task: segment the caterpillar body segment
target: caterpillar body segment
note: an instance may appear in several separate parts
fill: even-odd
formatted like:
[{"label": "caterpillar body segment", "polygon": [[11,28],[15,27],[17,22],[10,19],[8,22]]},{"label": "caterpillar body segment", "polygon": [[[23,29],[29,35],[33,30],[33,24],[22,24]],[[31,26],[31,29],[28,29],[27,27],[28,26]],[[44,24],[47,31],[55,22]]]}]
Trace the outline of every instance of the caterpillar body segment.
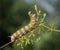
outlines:
[{"label": "caterpillar body segment", "polygon": [[35,17],[36,15],[31,13],[31,11],[29,11],[28,14],[30,18],[30,20],[29,24],[15,32],[15,33],[11,35],[11,42],[14,42],[16,38],[20,37],[27,32],[32,30],[34,27],[36,18]]}]

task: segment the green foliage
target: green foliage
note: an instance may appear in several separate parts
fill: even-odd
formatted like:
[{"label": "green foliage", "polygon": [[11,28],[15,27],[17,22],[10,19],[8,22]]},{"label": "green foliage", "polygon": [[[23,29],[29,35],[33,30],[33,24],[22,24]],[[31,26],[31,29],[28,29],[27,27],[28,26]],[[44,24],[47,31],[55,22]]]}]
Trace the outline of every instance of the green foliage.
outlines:
[{"label": "green foliage", "polygon": [[45,21],[46,13],[41,13],[41,12],[40,8],[39,11],[37,5],[34,5],[34,6],[36,13],[36,20],[35,29],[33,29],[33,30],[29,32],[25,35],[20,38],[19,38],[14,42],[13,46],[18,47],[19,45],[21,49],[22,47],[22,49],[29,44],[33,44],[32,45],[36,43],[40,42],[41,38],[42,35],[47,32],[51,33],[56,30],[55,29],[54,25],[52,25],[49,27],[45,25]]}]

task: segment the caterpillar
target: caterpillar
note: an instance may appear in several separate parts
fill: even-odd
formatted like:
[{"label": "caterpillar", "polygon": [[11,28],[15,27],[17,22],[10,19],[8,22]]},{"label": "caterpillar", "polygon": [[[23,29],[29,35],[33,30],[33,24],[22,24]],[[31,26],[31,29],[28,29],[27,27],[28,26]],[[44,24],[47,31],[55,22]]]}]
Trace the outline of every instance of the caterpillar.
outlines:
[{"label": "caterpillar", "polygon": [[25,34],[27,33],[25,32],[28,32],[32,30],[34,28],[35,24],[36,18],[35,19],[36,14],[34,14],[30,11],[29,10],[28,14],[30,18],[30,20],[29,24],[20,29],[14,33],[10,36],[11,38],[11,42],[14,42],[16,38],[20,37]]}]

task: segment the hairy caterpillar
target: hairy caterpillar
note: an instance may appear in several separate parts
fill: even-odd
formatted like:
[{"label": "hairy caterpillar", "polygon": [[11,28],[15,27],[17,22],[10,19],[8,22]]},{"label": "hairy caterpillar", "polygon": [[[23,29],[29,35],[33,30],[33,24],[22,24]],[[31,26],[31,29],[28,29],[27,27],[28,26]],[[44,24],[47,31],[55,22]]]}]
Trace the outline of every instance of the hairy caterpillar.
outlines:
[{"label": "hairy caterpillar", "polygon": [[23,35],[27,32],[33,29],[31,28],[34,28],[35,22],[35,18],[36,20],[35,16],[37,15],[31,13],[31,11],[29,11],[28,14],[30,18],[30,23],[24,27],[20,29],[14,33],[10,36],[11,38],[11,42],[14,42],[17,37],[21,37]]},{"label": "hairy caterpillar", "polygon": [[34,28],[36,21],[35,23],[36,19],[35,17],[36,15],[31,13],[31,11],[29,11],[28,14],[30,18],[30,23],[24,27],[20,29],[14,33],[10,36],[9,36],[11,39],[12,40],[8,43],[0,47],[0,49],[1,49],[6,46],[15,41],[16,38],[20,37],[26,33],[26,32],[30,31]]}]

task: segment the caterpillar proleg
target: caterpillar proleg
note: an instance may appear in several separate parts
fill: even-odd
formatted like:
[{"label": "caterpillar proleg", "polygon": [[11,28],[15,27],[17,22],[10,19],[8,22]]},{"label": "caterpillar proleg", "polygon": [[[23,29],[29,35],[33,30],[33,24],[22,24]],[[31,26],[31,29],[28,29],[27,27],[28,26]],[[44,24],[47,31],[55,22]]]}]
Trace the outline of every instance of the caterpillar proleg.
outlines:
[{"label": "caterpillar proleg", "polygon": [[30,18],[30,20],[29,24],[22,28],[17,31],[11,35],[11,42],[14,42],[16,38],[20,37],[26,33],[26,32],[31,31],[34,27],[36,18],[34,17],[37,15],[33,14],[30,10],[28,13],[28,14]]}]

